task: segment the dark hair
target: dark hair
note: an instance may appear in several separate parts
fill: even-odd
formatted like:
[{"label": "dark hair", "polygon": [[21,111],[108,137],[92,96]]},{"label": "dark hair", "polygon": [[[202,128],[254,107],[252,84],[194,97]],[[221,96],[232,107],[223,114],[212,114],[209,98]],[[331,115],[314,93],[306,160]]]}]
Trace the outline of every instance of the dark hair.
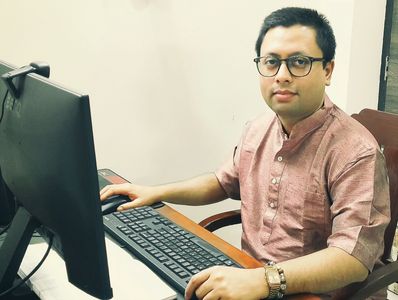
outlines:
[{"label": "dark hair", "polygon": [[324,59],[325,59],[324,66],[334,58],[335,54],[336,43],[334,34],[329,22],[325,16],[312,9],[296,7],[287,7],[275,11],[265,18],[258,37],[255,47],[256,54],[260,57],[260,50],[265,34],[271,29],[278,26],[289,27],[298,24],[311,27],[316,30],[316,41],[320,49],[322,50]]}]

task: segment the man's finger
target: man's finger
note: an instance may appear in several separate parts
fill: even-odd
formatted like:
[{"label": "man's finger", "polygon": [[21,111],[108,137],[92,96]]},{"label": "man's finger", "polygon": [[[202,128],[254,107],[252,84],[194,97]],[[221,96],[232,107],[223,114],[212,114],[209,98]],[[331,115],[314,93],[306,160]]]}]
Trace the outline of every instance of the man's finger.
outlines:
[{"label": "man's finger", "polygon": [[120,205],[117,209],[117,211],[122,211],[133,208],[139,207],[145,205],[145,204],[141,198],[136,198],[130,202],[124,203],[126,204]]},{"label": "man's finger", "polygon": [[210,274],[210,273],[208,270],[208,269],[198,273],[191,278],[186,288],[185,293],[185,300],[190,300],[194,294],[194,293],[199,286],[209,278]]},{"label": "man's finger", "polygon": [[100,196],[101,200],[104,200],[114,195],[126,195],[130,197],[129,193],[129,189],[130,185],[128,184],[117,184],[113,185],[110,185],[103,188],[100,192]]},{"label": "man's finger", "polygon": [[100,195],[104,194],[105,192],[109,190],[109,188],[113,185],[107,185],[100,190]]}]

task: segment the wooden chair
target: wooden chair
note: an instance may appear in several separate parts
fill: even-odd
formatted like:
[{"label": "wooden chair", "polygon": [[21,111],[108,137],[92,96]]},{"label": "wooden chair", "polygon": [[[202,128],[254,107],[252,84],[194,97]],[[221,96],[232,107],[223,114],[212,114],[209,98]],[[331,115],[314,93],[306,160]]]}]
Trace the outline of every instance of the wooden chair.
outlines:
[{"label": "wooden chair", "polygon": [[[364,109],[358,114],[353,114],[352,117],[358,121],[368,129],[375,137],[382,149],[385,156],[389,177],[391,208],[391,220],[386,230],[384,238],[385,247],[382,260],[386,265],[371,273],[365,281],[357,285],[355,293],[349,297],[353,300],[365,299],[379,290],[398,280],[398,261],[392,260],[397,258],[391,258],[391,250],[397,226],[398,216],[398,115],[369,109]],[[211,231],[213,231],[225,226],[241,223],[240,210],[234,210],[214,215],[203,220],[198,224]]]}]

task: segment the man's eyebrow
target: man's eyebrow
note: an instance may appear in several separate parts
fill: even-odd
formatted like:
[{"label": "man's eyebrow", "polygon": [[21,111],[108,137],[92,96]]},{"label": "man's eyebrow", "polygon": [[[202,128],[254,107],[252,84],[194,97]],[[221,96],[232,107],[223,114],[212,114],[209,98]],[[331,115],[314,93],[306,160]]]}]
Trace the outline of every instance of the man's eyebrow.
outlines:
[{"label": "man's eyebrow", "polygon": [[[281,58],[282,56],[276,53],[272,52],[268,53],[266,53],[260,57],[273,56],[271,57]],[[305,56],[308,54],[301,52],[303,51],[298,51],[294,52],[288,55],[287,57],[297,56],[300,55]]]},{"label": "man's eyebrow", "polygon": [[289,57],[294,56],[299,56],[297,55],[306,56],[307,54],[300,51],[296,51],[298,52],[295,52],[290,55],[289,56]]},{"label": "man's eyebrow", "polygon": [[271,53],[266,53],[263,55],[261,55],[261,57],[265,57],[270,56],[278,58],[282,57],[276,53],[269,52]]}]

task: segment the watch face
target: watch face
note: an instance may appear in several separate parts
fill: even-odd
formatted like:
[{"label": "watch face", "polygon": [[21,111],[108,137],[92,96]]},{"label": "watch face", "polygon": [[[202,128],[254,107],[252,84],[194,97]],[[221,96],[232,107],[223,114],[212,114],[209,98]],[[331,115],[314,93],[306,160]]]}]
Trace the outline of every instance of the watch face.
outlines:
[{"label": "watch face", "polygon": [[280,279],[278,271],[274,269],[267,269],[267,275],[269,283],[270,284],[280,284]]},{"label": "watch face", "polygon": [[269,277],[270,281],[272,281],[274,283],[279,283],[280,279],[279,281],[279,275],[277,272],[276,275],[273,271],[272,274],[271,273]]},{"label": "watch face", "polygon": [[268,284],[269,288],[269,294],[267,298],[272,299],[280,297],[278,296],[280,291],[281,281],[280,277],[279,272],[276,268],[272,267],[265,267],[265,270],[266,280]]}]

